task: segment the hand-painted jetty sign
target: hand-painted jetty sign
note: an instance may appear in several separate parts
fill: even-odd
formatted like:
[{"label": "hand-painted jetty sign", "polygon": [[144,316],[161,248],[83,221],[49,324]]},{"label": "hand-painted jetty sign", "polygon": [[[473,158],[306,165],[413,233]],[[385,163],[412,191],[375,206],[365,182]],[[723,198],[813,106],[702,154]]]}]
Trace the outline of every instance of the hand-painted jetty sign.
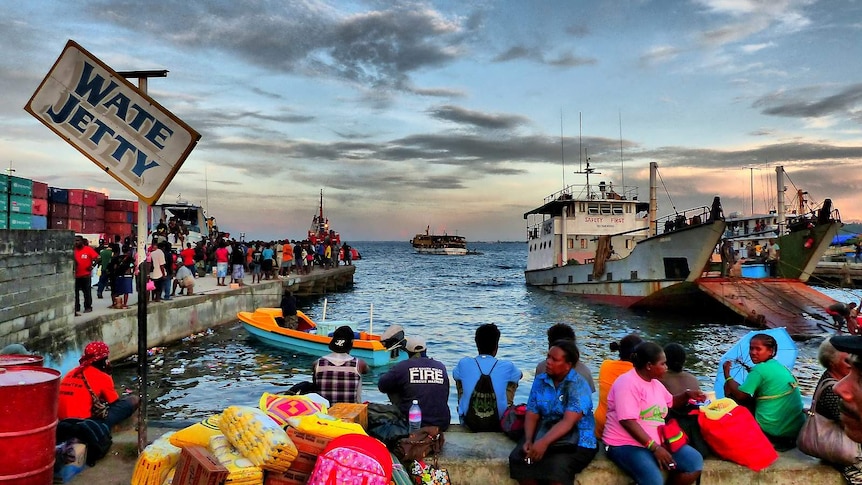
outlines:
[{"label": "hand-painted jetty sign", "polygon": [[151,206],[158,200],[200,138],[200,134],[73,41],[69,40],[62,53],[25,107],[27,111]]}]

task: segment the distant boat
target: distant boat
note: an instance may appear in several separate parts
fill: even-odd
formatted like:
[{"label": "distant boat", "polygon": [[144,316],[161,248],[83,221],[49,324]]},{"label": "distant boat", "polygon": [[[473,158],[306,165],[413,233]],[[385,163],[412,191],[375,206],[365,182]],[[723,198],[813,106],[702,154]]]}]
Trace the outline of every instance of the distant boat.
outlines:
[{"label": "distant boat", "polygon": [[[792,279],[807,282],[835,236],[843,224],[830,199],[825,199],[820,209],[806,212],[804,192],[799,188],[793,204],[784,204],[784,170],[782,166],[776,166],[777,196],[776,207],[788,209],[781,213],[775,210],[765,214],[742,215],[736,212],[729,214],[725,219],[727,226],[721,247],[719,252],[723,261],[744,259],[740,269],[743,277],[765,278],[770,275],[765,261],[765,249],[769,240],[774,239],[780,247],[780,260],[776,270],[776,277]],[[754,253],[757,247],[763,248],[761,256]],[[733,255],[725,254],[732,249]]]},{"label": "distant boat", "polygon": [[445,234],[441,235],[430,234],[430,226],[427,226],[424,234],[416,234],[411,241],[411,243],[416,252],[422,254],[447,255],[465,255],[469,253],[466,246],[466,238],[462,236]]},{"label": "distant boat", "polygon": [[585,185],[570,185],[546,198],[541,206],[524,214],[528,221],[527,262],[525,277],[527,285],[555,292],[585,296],[595,300],[630,307],[655,308],[671,306],[680,289],[692,285],[710,261],[714,249],[724,232],[725,224],[719,198],[715,197],[711,207],[702,207],[673,214],[660,220],[656,219],[657,164],[650,163],[650,203],[639,200],[636,187],[616,187],[603,181],[596,186],[590,186],[589,176],[595,171],[587,164]]}]

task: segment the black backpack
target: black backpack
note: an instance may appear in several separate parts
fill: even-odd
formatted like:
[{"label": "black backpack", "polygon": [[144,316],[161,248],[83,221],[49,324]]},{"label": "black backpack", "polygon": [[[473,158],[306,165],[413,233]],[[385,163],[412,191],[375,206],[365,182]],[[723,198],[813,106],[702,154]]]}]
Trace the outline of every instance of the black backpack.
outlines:
[{"label": "black backpack", "polygon": [[496,395],[491,378],[491,374],[498,361],[495,362],[488,374],[482,373],[478,360],[474,359],[480,372],[480,376],[473,390],[469,400],[467,411],[464,417],[464,424],[470,429],[475,432],[500,431],[500,417],[498,412]]}]

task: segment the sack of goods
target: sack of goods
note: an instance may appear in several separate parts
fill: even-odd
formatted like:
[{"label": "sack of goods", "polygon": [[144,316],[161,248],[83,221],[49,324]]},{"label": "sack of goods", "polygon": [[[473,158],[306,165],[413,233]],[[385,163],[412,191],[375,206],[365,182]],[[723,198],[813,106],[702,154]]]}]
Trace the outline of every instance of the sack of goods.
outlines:
[{"label": "sack of goods", "polygon": [[244,457],[234,448],[230,444],[224,435],[219,434],[210,438],[209,450],[228,471],[228,475],[224,483],[226,485],[262,485],[264,477],[262,469],[254,464],[248,459]]},{"label": "sack of goods", "polygon": [[141,453],[136,463],[131,480],[131,485],[162,485],[179,460],[182,449],[171,444],[169,440],[172,433],[166,433],[145,448]]},{"label": "sack of goods", "polygon": [[743,406],[739,406],[731,398],[722,398],[700,408],[698,420],[703,436],[712,450],[721,458],[747,467],[755,471],[759,471],[766,468],[778,459],[778,455],[749,410]]},{"label": "sack of goods", "polygon": [[360,424],[346,422],[334,417],[321,413],[317,413],[312,415],[291,417],[286,420],[290,426],[298,431],[324,438],[332,439],[347,434],[355,434],[368,435]]},{"label": "sack of goods", "polygon": [[233,447],[237,449],[241,455],[250,460],[253,464],[261,467],[266,470],[283,472],[287,470],[297,455],[297,450],[285,431],[265,413],[259,409],[246,406],[230,406],[223,411],[219,424],[219,428]]}]

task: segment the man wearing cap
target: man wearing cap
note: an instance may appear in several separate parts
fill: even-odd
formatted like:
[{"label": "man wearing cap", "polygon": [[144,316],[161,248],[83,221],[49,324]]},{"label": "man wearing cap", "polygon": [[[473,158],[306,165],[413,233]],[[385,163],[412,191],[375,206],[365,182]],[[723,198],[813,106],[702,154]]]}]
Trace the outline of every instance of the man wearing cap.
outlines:
[{"label": "man wearing cap", "polygon": [[399,362],[379,378],[378,389],[387,394],[394,405],[398,407],[403,415],[407,416],[413,400],[417,400],[422,412],[422,426],[438,426],[442,432],[449,427],[451,417],[448,402],[450,384],[446,367],[440,362],[425,356],[426,347],[425,340],[419,337],[406,338],[405,348],[409,356],[408,360]]},{"label": "man wearing cap", "polygon": [[91,391],[100,399],[109,404],[108,416],[104,421],[109,428],[131,416],[138,406],[139,400],[137,396],[128,396],[121,399],[114,387],[114,382],[110,374],[109,349],[105,342],[95,341],[88,343],[79,362],[79,366],[69,372],[60,382],[58,409],[58,416],[60,420],[70,418],[87,419],[92,418],[91,408],[92,404]]},{"label": "man wearing cap", "polygon": [[318,393],[329,401],[331,405],[342,402],[351,403],[362,403],[361,394],[362,387],[361,376],[369,372],[369,367],[365,361],[359,358],[350,356],[349,353],[353,346],[354,332],[349,326],[340,326],[333,334],[328,348],[333,352],[322,357],[313,363],[312,376],[313,382]]},{"label": "man wearing cap", "polygon": [[850,372],[833,386],[833,392],[841,398],[839,405],[840,419],[844,427],[845,434],[855,442],[862,443],[862,336],[835,336],[830,339],[830,343],[839,351],[848,353],[851,365]]}]

